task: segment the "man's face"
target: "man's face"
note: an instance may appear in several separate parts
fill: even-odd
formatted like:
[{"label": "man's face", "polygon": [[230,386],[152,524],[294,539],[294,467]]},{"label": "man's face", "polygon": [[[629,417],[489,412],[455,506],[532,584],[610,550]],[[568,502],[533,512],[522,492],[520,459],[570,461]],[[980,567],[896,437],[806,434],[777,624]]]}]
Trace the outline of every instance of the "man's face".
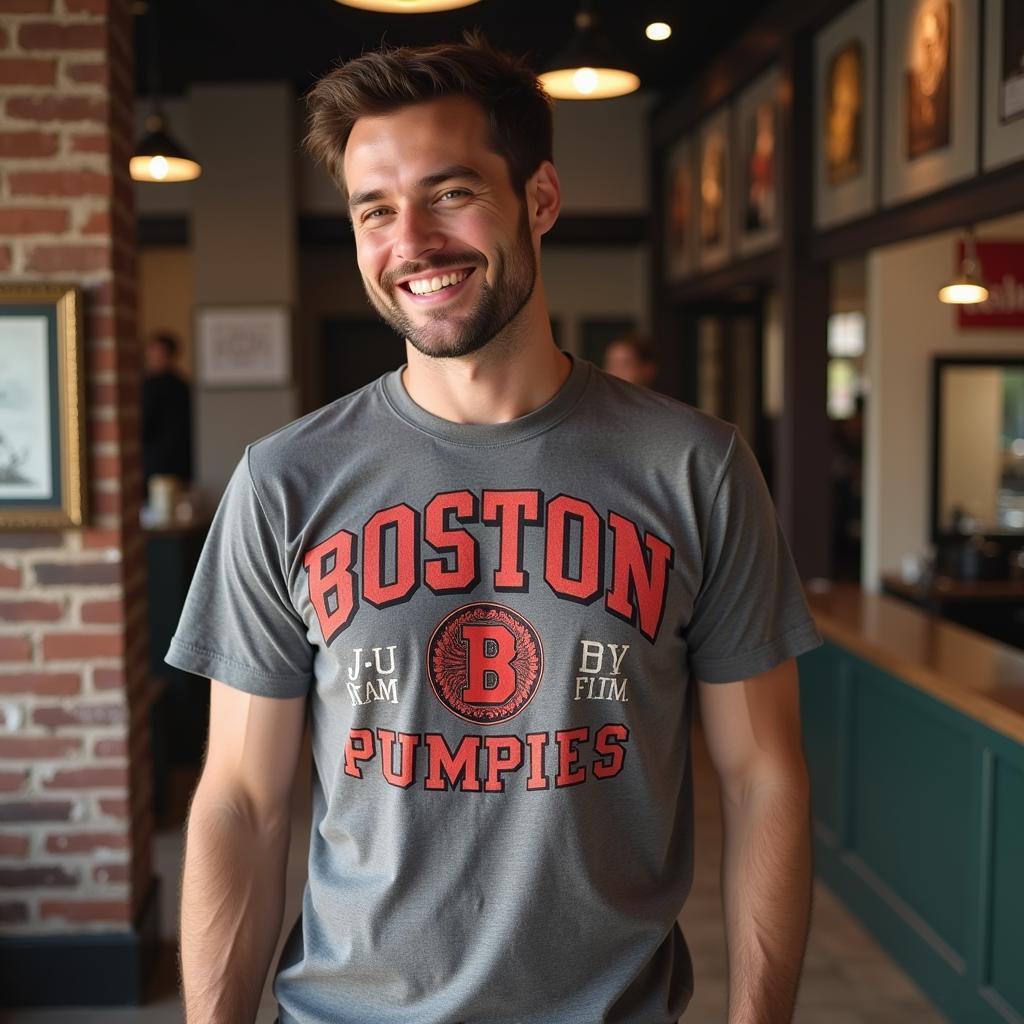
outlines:
[{"label": "man's face", "polygon": [[488,148],[486,116],[475,102],[463,97],[450,97],[408,106],[390,114],[357,120],[345,151],[344,171],[361,275],[369,301],[388,324],[423,354],[436,357],[460,357],[484,347],[513,321],[531,297],[537,276],[535,249],[524,198],[513,191],[505,159]]},{"label": "man's face", "polygon": [[146,368],[148,373],[152,375],[162,374],[169,370],[173,364],[170,354],[164,345],[156,341],[150,341],[146,348]]}]

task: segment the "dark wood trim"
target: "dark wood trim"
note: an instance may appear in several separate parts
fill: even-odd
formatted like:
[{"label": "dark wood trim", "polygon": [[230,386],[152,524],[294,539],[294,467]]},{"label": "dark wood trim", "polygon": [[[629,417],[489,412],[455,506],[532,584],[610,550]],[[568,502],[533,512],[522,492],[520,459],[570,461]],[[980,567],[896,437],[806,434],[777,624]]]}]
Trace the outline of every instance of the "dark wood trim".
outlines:
[{"label": "dark wood trim", "polygon": [[159,903],[161,880],[155,877],[147,894],[137,921],[131,931],[85,934],[36,935],[32,934],[0,936],[0,989],[3,1007],[91,1006],[142,1005],[145,993],[145,985],[156,959],[160,936]]},{"label": "dark wood trim", "polygon": [[779,250],[773,249],[666,286],[663,293],[666,300],[675,305],[699,307],[702,312],[709,312],[716,301],[725,302],[731,311],[735,311],[736,303],[746,304],[754,300],[757,290],[767,284],[773,283],[777,280],[780,255]]},{"label": "dark wood trim", "polygon": [[137,242],[140,247],[187,247],[190,243],[190,221],[188,215],[141,215],[137,221]]}]

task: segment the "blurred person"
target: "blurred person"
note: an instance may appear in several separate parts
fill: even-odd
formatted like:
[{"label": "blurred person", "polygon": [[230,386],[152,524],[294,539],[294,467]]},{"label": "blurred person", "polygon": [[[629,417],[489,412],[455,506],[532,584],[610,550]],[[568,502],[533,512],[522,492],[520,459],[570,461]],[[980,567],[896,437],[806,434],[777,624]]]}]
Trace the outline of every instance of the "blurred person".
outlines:
[{"label": "blurred person", "polygon": [[539,268],[541,243],[561,209],[550,101],[526,63],[471,38],[467,43],[368,52],[332,71],[311,90],[309,148],[326,162],[348,205],[363,286],[373,307],[407,341],[405,366],[248,446],[222,499],[167,661],[212,679],[210,736],[204,769],[190,807],[182,888],[181,967],[188,1024],[253,1022],[281,925],[291,813],[289,799],[307,717],[313,750],[311,847],[302,913],[289,934],[273,980],[281,1024],[396,1024],[407,1021],[676,1023],[694,988],[692,961],[677,920],[693,879],[693,818],[690,733],[694,700],[699,698],[706,741],[722,785],[725,826],[723,873],[731,1023],[790,1020],[807,936],[811,895],[810,790],[802,754],[795,657],[820,643],[755,457],[731,425],[610,375],[557,349]]},{"label": "blurred person", "polygon": [[192,440],[191,397],[189,384],[175,369],[179,346],[177,338],[169,332],[161,331],[150,336],[145,351],[145,375],[142,387],[142,457],[144,482],[148,484],[153,475],[171,475],[186,483],[192,480]]},{"label": "blurred person", "polygon": [[638,335],[632,334],[612,340],[604,350],[602,366],[605,371],[625,381],[651,388],[657,372],[657,363],[653,347],[648,340]]}]

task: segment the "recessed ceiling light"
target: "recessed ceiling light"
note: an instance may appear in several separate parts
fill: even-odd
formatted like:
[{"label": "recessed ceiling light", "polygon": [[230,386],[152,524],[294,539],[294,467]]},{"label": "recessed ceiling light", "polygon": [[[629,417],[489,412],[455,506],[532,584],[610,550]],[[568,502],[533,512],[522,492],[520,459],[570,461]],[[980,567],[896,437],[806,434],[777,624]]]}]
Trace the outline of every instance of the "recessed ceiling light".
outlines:
[{"label": "recessed ceiling light", "polygon": [[647,25],[645,32],[647,38],[653,41],[664,41],[670,37],[672,31],[671,26],[663,22],[654,22]]}]

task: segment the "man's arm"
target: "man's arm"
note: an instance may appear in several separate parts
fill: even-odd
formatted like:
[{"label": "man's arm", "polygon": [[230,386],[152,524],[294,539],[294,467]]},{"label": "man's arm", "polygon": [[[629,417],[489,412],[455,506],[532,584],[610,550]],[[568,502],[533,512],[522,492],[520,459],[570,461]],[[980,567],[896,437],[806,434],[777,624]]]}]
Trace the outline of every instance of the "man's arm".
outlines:
[{"label": "man's arm", "polygon": [[721,782],[723,817],[722,883],[729,965],[729,1024],[788,1024],[792,1018],[809,926],[813,879],[810,825],[810,787],[802,751],[796,661],[792,658],[769,671],[734,683],[698,683],[702,724],[709,752]]},{"label": "man's arm", "polygon": [[189,812],[183,873],[181,917],[181,968],[186,1023],[196,1024],[249,1024],[255,1019],[265,978],[280,933],[290,829],[290,793],[299,755],[305,719],[305,698],[279,699],[251,695],[212,680],[209,740],[205,764]]}]

